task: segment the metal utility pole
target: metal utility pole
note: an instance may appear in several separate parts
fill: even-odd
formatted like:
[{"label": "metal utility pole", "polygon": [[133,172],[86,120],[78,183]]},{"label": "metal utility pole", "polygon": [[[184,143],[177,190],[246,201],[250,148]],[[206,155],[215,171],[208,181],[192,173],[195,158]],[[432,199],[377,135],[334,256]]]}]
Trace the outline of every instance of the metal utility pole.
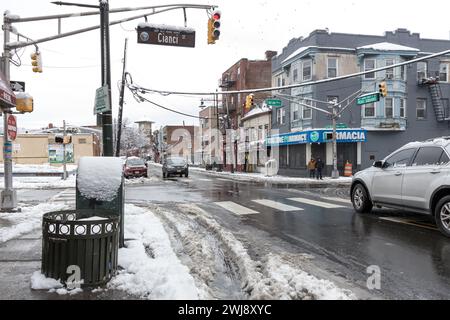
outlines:
[{"label": "metal utility pole", "polygon": [[337,166],[337,132],[336,130],[338,114],[340,107],[337,102],[336,100],[333,105],[332,112],[332,124],[333,132],[332,136],[333,136],[332,143],[332,147],[333,167],[331,176],[333,180],[339,178],[339,172]]},{"label": "metal utility pole", "polygon": [[[13,189],[12,168],[12,160],[11,153],[5,152],[7,150],[12,150],[12,141],[7,133],[8,127],[8,116],[11,112],[11,108],[6,106],[3,110],[3,136],[4,150],[3,154],[4,168],[4,189],[1,193],[1,210],[11,212],[17,207],[17,195],[16,190]],[[10,77],[10,66],[9,62],[11,55],[11,51],[6,45],[10,40],[10,34],[11,24],[6,16],[6,12],[5,11],[3,28],[4,32],[4,41],[3,64],[3,71],[6,81],[6,85],[9,85]]]},{"label": "metal utility pole", "polygon": [[63,120],[63,180],[66,180],[67,178],[67,171],[66,160],[67,162],[66,155],[66,122],[67,121]]},{"label": "metal utility pole", "polygon": [[127,43],[128,40],[126,37],[125,42],[124,48],[123,69],[121,87],[119,102],[118,122],[117,129],[116,150],[115,156],[118,157],[120,156],[121,130],[122,128],[122,118],[123,110],[124,96],[125,88],[126,66]]},{"label": "metal utility pole", "polygon": [[[100,15],[101,53],[102,75],[102,86],[106,86],[108,90],[109,105],[112,106],[111,99],[111,79],[110,56],[110,48],[109,25],[109,6],[108,1],[100,0]],[[103,156],[113,156],[112,121],[112,110],[101,113],[103,114],[101,120],[103,135]]]}]

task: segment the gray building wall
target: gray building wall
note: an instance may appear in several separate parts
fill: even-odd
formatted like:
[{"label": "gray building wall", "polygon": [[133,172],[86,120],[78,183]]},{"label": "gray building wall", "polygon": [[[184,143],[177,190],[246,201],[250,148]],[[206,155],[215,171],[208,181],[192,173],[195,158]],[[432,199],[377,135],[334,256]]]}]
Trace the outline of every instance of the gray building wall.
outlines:
[{"label": "gray building wall", "polygon": [[[373,159],[381,159],[399,147],[410,141],[423,140],[434,137],[450,135],[450,121],[437,122],[428,86],[419,86],[417,79],[417,64],[411,64],[406,69],[406,120],[405,131],[386,130],[382,131],[378,128],[364,127],[368,130],[367,141],[361,145],[361,169],[368,167],[373,164]],[[387,31],[383,36],[333,33],[323,30],[315,30],[306,38],[293,38],[279,55],[272,59],[272,75],[278,74],[283,69],[283,61],[298,49],[302,47],[314,47],[316,54],[339,52],[351,52],[347,49],[354,49],[353,55],[357,55],[356,48],[377,43],[388,42],[408,47],[416,48],[420,51],[416,57],[450,49],[450,40],[421,39],[419,33],[412,33],[404,29],[398,29],[394,31]],[[328,96],[339,96],[339,101],[362,88],[362,76],[349,79],[337,81],[316,85],[312,88],[312,98],[326,101]],[[362,107],[353,103],[343,114],[338,121],[345,124],[350,128],[360,128],[362,120]],[[272,128],[277,129],[282,133],[290,132],[292,128],[291,119],[290,103],[282,99],[286,112],[286,123],[281,126],[277,124],[275,109],[272,115]],[[311,128],[323,128],[331,124],[330,117],[322,113],[312,110]],[[416,104],[417,98],[427,99],[426,119],[416,119]],[[446,56],[429,60],[427,70],[430,75],[439,72],[439,62],[450,57]],[[442,99],[450,99],[450,82],[441,82]],[[300,172],[292,166],[288,166],[280,171],[281,174],[302,175],[306,172]],[[363,70],[364,57],[357,57],[357,70]],[[313,75],[312,80],[318,80],[315,70],[321,69],[313,65]],[[299,90],[294,89],[287,91],[295,96]],[[289,158],[293,157],[290,149]],[[414,57],[403,57],[408,60]],[[280,155],[287,153],[280,151]]]}]

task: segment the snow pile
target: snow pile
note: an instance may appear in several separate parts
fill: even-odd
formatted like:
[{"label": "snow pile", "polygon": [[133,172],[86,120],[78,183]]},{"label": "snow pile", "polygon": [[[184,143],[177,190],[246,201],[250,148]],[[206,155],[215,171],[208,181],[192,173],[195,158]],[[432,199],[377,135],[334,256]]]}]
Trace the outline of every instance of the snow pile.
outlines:
[{"label": "snow pile", "polygon": [[155,176],[151,176],[147,178],[143,177],[129,179],[125,179],[125,185],[145,184],[147,183],[154,182],[162,180],[161,179]]},{"label": "snow pile", "polygon": [[252,300],[256,299],[260,300],[273,299],[299,299],[303,300],[312,299],[321,299],[325,300],[330,299],[337,300],[352,299],[356,298],[351,291],[339,289],[331,281],[318,279],[295,267],[290,265],[278,256],[273,254],[269,254],[263,263],[260,261],[253,261],[250,257],[246,249],[241,242],[237,240],[231,232],[226,231],[209,215],[206,212],[195,205],[180,205],[180,211],[189,213],[194,216],[194,219],[209,230],[213,232],[227,249],[227,253],[235,264],[237,264],[241,278],[242,284],[241,288],[248,296]]},{"label": "snow pile", "polygon": [[123,170],[121,158],[109,157],[81,157],[79,163],[77,181],[77,185],[82,195],[88,198],[94,198],[100,201],[110,201],[115,198],[116,195],[122,181]]},{"label": "snow pile", "polygon": [[43,290],[58,289],[63,287],[63,284],[58,280],[51,278],[46,278],[44,274],[43,274],[39,271],[35,271],[31,277],[31,288],[35,290]]},{"label": "snow pile", "polygon": [[42,218],[43,214],[48,212],[67,209],[67,206],[63,204],[47,203],[43,203],[35,206],[22,207],[22,212],[2,213],[0,216],[2,223],[0,229],[0,243],[16,238],[23,234],[30,232],[40,227],[42,223]]},{"label": "snow pile", "polygon": [[[335,284],[327,280],[319,279],[282,261],[281,258],[273,254],[269,254],[265,266],[263,273],[265,277],[261,283],[266,284],[271,283],[270,289],[272,297],[276,299],[291,300],[342,300],[357,299],[351,291],[338,288]],[[264,292],[268,289],[264,286]],[[258,284],[257,289],[262,285]]]},{"label": "snow pile", "polygon": [[127,242],[127,247],[119,249],[119,265],[125,269],[116,276],[109,282],[108,287],[119,289],[140,297],[150,299],[199,299],[204,294],[197,288],[188,268],[180,262],[173,250],[168,236],[160,220],[150,211],[131,205],[125,205],[125,237],[133,239]]}]

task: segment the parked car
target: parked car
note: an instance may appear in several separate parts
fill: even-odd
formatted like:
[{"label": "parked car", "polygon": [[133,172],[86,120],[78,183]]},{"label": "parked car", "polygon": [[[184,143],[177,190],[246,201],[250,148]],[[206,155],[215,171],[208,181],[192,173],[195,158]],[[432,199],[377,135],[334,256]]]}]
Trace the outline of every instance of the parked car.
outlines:
[{"label": "parked car", "polygon": [[147,177],[147,168],[146,164],[143,159],[136,157],[128,157],[125,162],[124,165],[124,174],[125,178],[136,177]]},{"label": "parked car", "polygon": [[354,209],[360,213],[370,212],[373,206],[394,208],[432,215],[439,229],[446,236],[450,238],[450,137],[442,137],[420,142],[411,142],[398,149],[381,161],[375,161],[372,167],[361,171],[354,175],[351,186],[351,199]]},{"label": "parked car", "polygon": [[163,175],[163,179],[164,178],[168,177],[173,174],[179,174],[181,178],[183,174],[187,177],[188,177],[189,171],[189,166],[187,162],[184,158],[180,157],[176,157],[170,156],[172,157],[167,157],[163,163],[162,171]]}]

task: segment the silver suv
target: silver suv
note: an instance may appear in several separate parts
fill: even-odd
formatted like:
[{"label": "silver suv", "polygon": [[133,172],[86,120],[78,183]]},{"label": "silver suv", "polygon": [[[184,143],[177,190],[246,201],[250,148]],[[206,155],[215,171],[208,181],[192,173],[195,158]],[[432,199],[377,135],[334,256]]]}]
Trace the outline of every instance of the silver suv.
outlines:
[{"label": "silver suv", "polygon": [[411,142],[400,148],[381,161],[375,161],[372,167],[356,173],[353,178],[351,188],[351,199],[354,209],[360,213],[370,212],[373,206],[396,208],[420,213],[431,214],[440,230],[445,236],[450,237],[450,137],[442,137],[420,142]]}]

